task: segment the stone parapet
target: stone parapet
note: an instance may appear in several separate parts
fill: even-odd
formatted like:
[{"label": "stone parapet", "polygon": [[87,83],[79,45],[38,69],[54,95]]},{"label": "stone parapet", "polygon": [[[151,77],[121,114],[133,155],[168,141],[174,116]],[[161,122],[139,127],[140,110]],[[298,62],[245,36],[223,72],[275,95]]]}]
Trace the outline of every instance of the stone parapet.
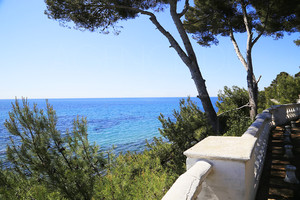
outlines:
[{"label": "stone parapet", "polygon": [[263,111],[261,114],[257,115],[254,122],[241,137],[211,136],[206,138],[184,152],[187,157],[186,165],[188,171],[180,176],[162,200],[197,199],[217,199],[215,200],[228,199],[251,200],[255,198],[265,158],[269,135],[271,128],[277,125],[281,125],[300,117],[300,104],[289,104],[287,105],[279,105]]}]

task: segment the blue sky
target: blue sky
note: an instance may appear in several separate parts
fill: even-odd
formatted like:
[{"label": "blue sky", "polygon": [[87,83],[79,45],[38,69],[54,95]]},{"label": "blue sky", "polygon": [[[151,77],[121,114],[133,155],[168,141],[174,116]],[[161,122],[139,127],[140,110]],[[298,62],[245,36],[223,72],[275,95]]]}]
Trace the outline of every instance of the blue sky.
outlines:
[{"label": "blue sky", "polygon": [[[170,48],[167,39],[162,36],[146,16],[119,23],[124,27],[119,35],[110,34],[106,35],[84,31],[84,32],[59,26],[59,22],[48,19],[44,14],[45,6],[44,1],[29,0],[25,1],[15,0],[0,0],[0,22],[1,26],[0,39],[0,99],[11,99],[22,96],[30,98],[90,98],[113,97],[175,97],[196,96],[196,90],[188,69],[180,59],[174,49]],[[216,96],[225,85],[230,86],[235,85],[246,88],[246,74],[245,70],[236,56],[229,38],[220,38],[220,45],[209,48],[200,47],[192,40],[193,45],[198,58],[200,69],[206,81],[207,87],[211,96]],[[254,71],[257,77],[263,75],[259,85],[260,89],[267,87],[279,72],[285,71],[293,75],[299,71],[300,62],[300,49],[292,41],[299,37],[299,32],[276,41],[269,37],[260,39],[253,49],[253,55]],[[178,38],[167,12],[159,14],[158,18],[164,27]],[[240,51],[245,52],[245,36],[240,34],[237,38],[242,45]]]}]

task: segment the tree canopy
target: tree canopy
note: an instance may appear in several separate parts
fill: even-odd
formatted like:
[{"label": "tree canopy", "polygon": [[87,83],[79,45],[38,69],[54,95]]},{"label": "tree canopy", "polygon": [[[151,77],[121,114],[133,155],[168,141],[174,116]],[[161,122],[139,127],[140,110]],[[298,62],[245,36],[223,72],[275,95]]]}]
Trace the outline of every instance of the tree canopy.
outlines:
[{"label": "tree canopy", "polygon": [[164,1],[146,0],[110,0],[112,1],[104,0],[75,0],[45,0],[47,7],[45,14],[47,14],[49,18],[57,20],[61,23],[65,24],[69,22],[73,22],[78,29],[86,29],[92,31],[98,31],[102,33],[108,33],[111,28],[115,31],[118,31],[116,25],[119,20],[133,19],[137,17],[139,13],[151,15],[147,10],[151,9],[157,12],[163,10]]},{"label": "tree canopy", "polygon": [[271,107],[270,106],[275,104],[276,101],[280,103],[280,104],[295,103],[297,98],[299,98],[300,92],[300,80],[299,73],[295,74],[295,76],[291,76],[291,75],[285,72],[281,72],[281,73],[276,76],[276,77],[269,86],[265,88],[266,104],[267,107]]},{"label": "tree canopy", "polygon": [[[190,8],[186,15],[185,26],[188,32],[192,33],[194,37],[200,45],[205,46],[217,45],[219,42],[217,36],[229,36],[233,33],[245,33],[247,29],[244,19],[244,12],[246,13],[247,23],[253,34],[253,42],[258,40],[261,35],[268,36],[272,36],[276,39],[283,37],[285,32],[290,33],[298,32],[300,24],[299,13],[300,13],[299,2],[296,0],[292,0],[287,2],[282,0],[271,0],[267,1],[251,0],[242,0],[238,1],[228,0],[195,0],[195,6]],[[256,32],[257,36],[255,38],[253,33]]]}]

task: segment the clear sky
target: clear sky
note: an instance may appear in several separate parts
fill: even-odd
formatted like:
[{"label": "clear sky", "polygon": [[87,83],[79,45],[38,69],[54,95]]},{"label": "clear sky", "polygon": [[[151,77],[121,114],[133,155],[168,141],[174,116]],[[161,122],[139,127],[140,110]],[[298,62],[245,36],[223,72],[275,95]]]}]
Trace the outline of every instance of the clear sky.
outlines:
[{"label": "clear sky", "polygon": [[[112,34],[104,35],[87,31],[83,32],[59,26],[59,22],[48,19],[44,14],[45,4],[43,0],[0,0],[0,99],[11,99],[22,96],[30,98],[90,98],[113,97],[178,97],[195,96],[197,93],[188,69],[180,59],[175,50],[169,47],[168,40],[161,35],[147,17],[142,17],[120,23],[123,28],[118,36]],[[226,86],[236,85],[242,87],[246,87],[246,74],[245,70],[236,56],[229,38],[220,38],[220,45],[209,48],[200,47],[192,40],[195,51],[198,57],[201,72],[206,80],[207,87],[211,96],[217,96],[219,90]],[[260,89],[267,87],[279,72],[285,71],[293,75],[299,71],[300,61],[300,49],[292,41],[299,37],[299,32],[276,41],[271,38],[261,38],[253,49],[254,72],[257,77],[263,75],[259,85]],[[173,24],[168,16],[168,11],[158,16],[162,24],[177,38]],[[236,38],[242,43],[241,51],[245,52],[245,37],[241,35]]]}]

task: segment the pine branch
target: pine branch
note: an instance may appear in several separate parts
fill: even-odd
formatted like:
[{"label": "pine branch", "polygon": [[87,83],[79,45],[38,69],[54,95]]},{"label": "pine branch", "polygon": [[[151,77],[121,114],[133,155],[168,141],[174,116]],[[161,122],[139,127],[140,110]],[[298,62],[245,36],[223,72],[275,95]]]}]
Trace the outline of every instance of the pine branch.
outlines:
[{"label": "pine branch", "polygon": [[239,110],[245,107],[251,107],[249,103],[246,104],[238,108],[232,109],[224,112],[218,115],[218,117],[224,114],[232,111]]},{"label": "pine branch", "polygon": [[185,15],[186,11],[187,12],[189,8],[189,0],[186,0],[185,3],[184,9],[183,9],[181,13],[178,13],[179,18],[180,18]]}]

